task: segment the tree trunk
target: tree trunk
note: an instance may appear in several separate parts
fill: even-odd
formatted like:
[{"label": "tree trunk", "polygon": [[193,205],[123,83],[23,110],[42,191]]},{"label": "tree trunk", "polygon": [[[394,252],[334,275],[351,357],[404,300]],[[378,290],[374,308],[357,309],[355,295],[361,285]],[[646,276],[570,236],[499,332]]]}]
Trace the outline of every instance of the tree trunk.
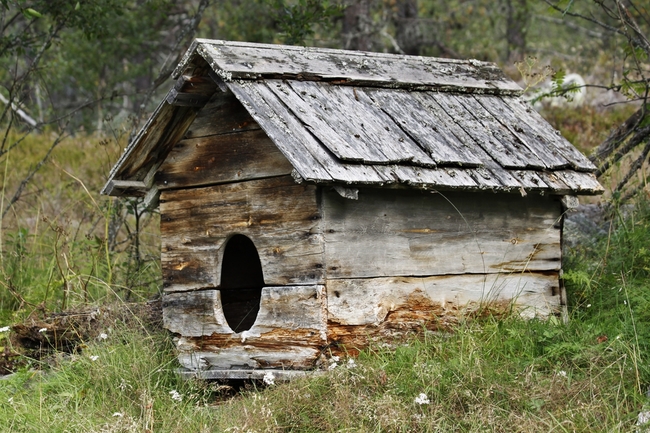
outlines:
[{"label": "tree trunk", "polygon": [[353,0],[348,5],[344,11],[342,35],[344,48],[350,50],[371,51],[372,47],[372,42],[370,37],[371,33],[371,27],[370,8],[371,0]]},{"label": "tree trunk", "polygon": [[404,53],[410,55],[419,55],[422,44],[422,37],[418,23],[418,7],[417,0],[397,0],[397,13],[395,25],[396,27],[396,39],[399,46]]},{"label": "tree trunk", "polygon": [[527,4],[528,0],[506,0],[506,36],[507,44],[506,59],[510,62],[519,61],[523,60],[526,49],[526,38],[527,30],[530,20],[530,12]]}]

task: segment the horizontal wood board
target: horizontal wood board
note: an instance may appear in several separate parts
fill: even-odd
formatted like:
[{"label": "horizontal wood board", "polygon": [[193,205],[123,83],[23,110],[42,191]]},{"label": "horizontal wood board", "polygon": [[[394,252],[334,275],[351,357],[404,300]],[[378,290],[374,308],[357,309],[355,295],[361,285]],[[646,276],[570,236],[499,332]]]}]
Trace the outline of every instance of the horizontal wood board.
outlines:
[{"label": "horizontal wood board", "polygon": [[504,195],[480,195],[469,193],[434,194],[429,192],[364,188],[359,190],[358,200],[345,199],[327,187],[322,188],[323,235],[325,246],[326,275],[328,279],[445,275],[450,274],[489,274],[505,272],[558,271],[561,265],[560,230],[559,225],[562,209],[559,199],[551,197]]},{"label": "horizontal wood board", "polygon": [[160,190],[174,188],[192,187],[270,177],[290,174],[293,168],[290,163],[261,129],[252,129],[239,132],[222,134],[181,140],[174,147],[156,173],[155,182]]},{"label": "horizontal wood board", "polygon": [[308,368],[313,366],[326,342],[326,293],[323,285],[263,287],[257,319],[249,330],[235,334],[227,324],[221,304],[219,290],[207,290],[177,293],[165,293],[163,300],[163,314],[164,326],[173,333],[182,336],[177,344],[180,362],[186,368],[195,369],[245,367],[252,368]]},{"label": "horizontal wood board", "polygon": [[324,280],[323,247],[320,229],[320,218],[315,185],[297,185],[289,175],[280,177],[217,185],[210,187],[162,191],[160,199],[163,282],[166,291],[192,290],[219,286],[221,270],[219,266],[226,242],[233,234],[242,234],[250,238],[257,249],[261,262],[265,285],[303,284],[321,284]]},{"label": "horizontal wood board", "polygon": [[327,280],[328,322],[347,326],[370,325],[378,326],[387,321],[399,319],[390,316],[410,314],[415,315],[428,315],[431,321],[434,311],[455,312],[470,305],[486,305],[497,302],[511,302],[516,307],[529,316],[544,315],[554,312],[560,307],[559,284],[559,272],[547,273],[524,272],[520,273],[481,275],[453,275],[422,277],[395,277],[359,279]]},{"label": "horizontal wood board", "polygon": [[521,94],[521,88],[504,74],[495,64],[473,60],[459,60],[340,50],[205,40],[196,40],[177,69],[176,75],[184,69],[184,63],[192,60],[197,53],[204,58],[225,81],[244,79],[275,78],[334,81],[347,84],[416,88],[433,88],[438,90],[461,89],[466,92],[474,92],[500,94]]}]

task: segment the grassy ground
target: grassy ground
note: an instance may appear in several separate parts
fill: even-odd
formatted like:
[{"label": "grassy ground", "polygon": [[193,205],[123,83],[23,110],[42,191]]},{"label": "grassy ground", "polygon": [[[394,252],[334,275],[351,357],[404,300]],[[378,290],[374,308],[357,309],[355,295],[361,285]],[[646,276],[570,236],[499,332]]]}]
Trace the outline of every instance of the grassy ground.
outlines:
[{"label": "grassy ground", "polygon": [[179,380],[173,371],[176,366],[169,339],[164,333],[150,333],[144,328],[112,326],[76,355],[56,356],[24,368],[0,384],[0,430],[10,432],[123,432],[146,431],[169,432],[382,432],[455,431],[462,432],[635,431],[636,416],[645,401],[638,387],[648,378],[635,342],[622,333],[605,338],[596,324],[573,321],[567,326],[555,321],[526,321],[513,317],[505,319],[488,318],[461,324],[451,333],[426,334],[397,347],[374,346],[355,359],[340,359],[337,367],[317,377],[281,384],[254,383],[232,398],[232,390],[222,384]]}]

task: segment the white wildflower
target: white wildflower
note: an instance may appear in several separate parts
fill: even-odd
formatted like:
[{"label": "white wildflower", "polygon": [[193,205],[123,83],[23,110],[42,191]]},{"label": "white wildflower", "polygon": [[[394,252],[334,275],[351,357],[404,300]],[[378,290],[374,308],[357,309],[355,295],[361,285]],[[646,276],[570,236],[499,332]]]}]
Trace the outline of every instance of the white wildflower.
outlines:
[{"label": "white wildflower", "polygon": [[338,356],[332,356],[331,359],[331,361],[335,362],[339,362],[340,361],[340,357]]},{"label": "white wildflower", "polygon": [[4,326],[6,327],[1,327],[0,329],[0,333],[7,332],[11,329],[10,328],[9,326]]},{"label": "white wildflower", "polygon": [[650,424],[650,411],[643,411],[638,414],[636,426],[646,426],[649,422]]},{"label": "white wildflower", "polygon": [[121,417],[119,418],[123,417],[123,413],[117,412],[116,412],[111,415],[114,417]]},{"label": "white wildflower", "polygon": [[567,375],[567,372],[563,370],[559,371],[557,373],[558,376],[565,377],[566,379]]},{"label": "white wildflower", "polygon": [[38,331],[38,333],[42,333],[47,331],[49,329],[45,328],[40,328]]},{"label": "white wildflower", "polygon": [[415,403],[419,405],[423,405],[430,404],[430,401],[428,397],[425,393],[420,393],[415,399]]},{"label": "white wildflower", "polygon": [[267,372],[263,377],[263,383],[267,385],[274,385],[275,383],[275,377],[273,373],[271,372]]},{"label": "white wildflower", "polygon": [[109,336],[105,333],[101,333],[98,338],[101,340],[106,340],[108,337]]},{"label": "white wildflower", "polygon": [[335,362],[333,362],[328,366],[328,370],[332,370],[336,368],[339,365]]},{"label": "white wildflower", "polygon": [[593,305],[589,304],[586,304],[588,305],[585,307],[589,308]]},{"label": "white wildflower", "polygon": [[173,390],[169,392],[170,395],[172,400],[180,402],[181,400],[182,402],[182,396],[178,391],[174,390]]},{"label": "white wildflower", "polygon": [[95,355],[91,355],[93,356],[89,356],[89,359],[94,362],[95,360],[96,362],[99,358],[99,356]]},{"label": "white wildflower", "polygon": [[347,367],[348,369],[352,369],[356,367],[356,363],[354,359],[353,358],[349,358],[347,361]]}]

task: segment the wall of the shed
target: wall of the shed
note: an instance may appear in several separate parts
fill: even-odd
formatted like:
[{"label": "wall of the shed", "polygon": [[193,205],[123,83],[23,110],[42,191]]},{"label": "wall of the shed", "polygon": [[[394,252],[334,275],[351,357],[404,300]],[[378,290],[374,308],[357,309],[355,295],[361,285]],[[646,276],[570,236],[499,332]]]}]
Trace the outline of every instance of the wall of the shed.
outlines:
[{"label": "wall of the shed", "polygon": [[199,111],[196,118],[185,135],[184,139],[176,143],[155,175],[155,181],[159,190],[184,188],[218,184],[290,174],[293,167],[255,121],[230,92],[224,93],[218,92],[208,104]]},{"label": "wall of the shed", "polygon": [[179,361],[185,367],[191,369],[226,368],[287,368],[304,369],[311,368],[317,362],[326,343],[325,289],[322,285],[264,287],[257,320],[251,329],[235,335],[228,326],[221,307],[219,290],[165,293],[163,301],[163,311],[165,327],[179,336],[177,343]]},{"label": "wall of the shed", "polygon": [[[323,248],[316,187],[296,184],[290,176],[293,167],[231,93],[217,93],[199,113],[183,139],[174,147],[157,172],[155,179],[160,195],[163,277],[164,281],[163,314],[165,326],[178,335],[179,360],[187,368],[271,367],[306,368],[313,366],[325,342],[326,330]],[[228,241],[236,233],[251,238],[259,254],[264,280],[257,321],[249,330],[236,335],[228,325],[221,306],[220,291],[222,257]]]},{"label": "wall of the shed", "polygon": [[[218,368],[244,367],[309,368],[316,362],[325,343],[326,329],[323,248],[316,186],[296,184],[290,176],[283,176],[197,188],[162,191],[160,199],[163,277],[164,281],[163,316],[165,327],[178,335],[179,361],[187,368],[207,367]],[[220,299],[221,263],[226,244],[233,234],[242,234],[251,239],[259,254],[265,285],[256,322],[250,330],[235,334],[226,322]]]},{"label": "wall of the shed", "polygon": [[316,186],[296,184],[290,176],[285,176],[198,188],[162,191],[160,196],[163,284],[166,292],[184,291],[219,287],[221,258],[226,241],[234,234],[243,234],[252,240],[258,251],[266,285],[299,285],[324,284],[323,244],[320,229],[320,214],[317,206]]},{"label": "wall of the shed", "polygon": [[561,262],[561,204],[558,197],[484,193],[436,193],[412,190],[384,189],[360,189],[357,200],[346,199],[324,186],[321,199],[328,308],[328,343],[339,343],[351,348],[363,346],[369,337],[390,335],[396,331],[419,329],[426,323],[436,327],[456,318],[468,305],[471,309],[488,303],[506,305],[512,300],[528,314],[549,314],[560,306],[559,273]]}]

